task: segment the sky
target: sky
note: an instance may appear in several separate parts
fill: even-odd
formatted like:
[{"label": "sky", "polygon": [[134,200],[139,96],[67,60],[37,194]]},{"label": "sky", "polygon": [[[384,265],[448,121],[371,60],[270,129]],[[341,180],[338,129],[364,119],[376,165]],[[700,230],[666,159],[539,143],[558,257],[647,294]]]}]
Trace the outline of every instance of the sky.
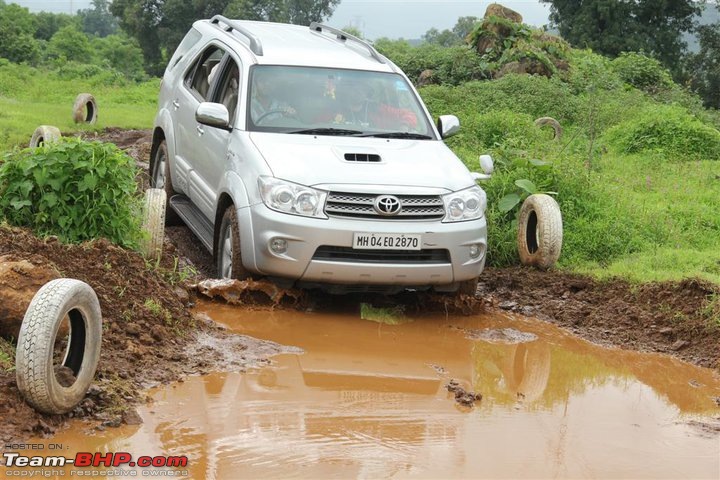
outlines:
[{"label": "sky", "polygon": [[[357,27],[369,40],[381,37],[416,39],[433,27],[441,30],[452,27],[460,16],[482,17],[491,0],[341,0],[333,15],[326,23],[339,28],[351,25]],[[6,0],[7,3],[17,3],[28,8],[32,11],[45,11],[69,13],[89,7],[92,0]],[[547,23],[549,7],[536,0],[499,0],[502,4],[520,13],[524,18],[525,23],[540,26]]]}]

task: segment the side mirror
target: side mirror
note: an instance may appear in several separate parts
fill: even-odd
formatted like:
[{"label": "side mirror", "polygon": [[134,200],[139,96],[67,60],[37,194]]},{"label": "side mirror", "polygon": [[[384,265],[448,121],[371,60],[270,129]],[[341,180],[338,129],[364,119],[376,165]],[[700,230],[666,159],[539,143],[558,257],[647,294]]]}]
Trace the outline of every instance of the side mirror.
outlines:
[{"label": "side mirror", "polygon": [[460,123],[458,118],[454,115],[443,115],[438,118],[437,127],[442,139],[448,138],[454,135],[459,131],[460,127]]},{"label": "side mirror", "polygon": [[485,180],[490,179],[492,174],[494,170],[494,161],[490,155],[480,155],[479,160],[480,165],[484,173],[483,174],[476,172],[470,172],[474,180]]},{"label": "side mirror", "polygon": [[226,106],[218,103],[204,102],[197,107],[195,114],[196,121],[204,125],[205,125],[230,131],[229,123],[230,125],[229,113]]}]

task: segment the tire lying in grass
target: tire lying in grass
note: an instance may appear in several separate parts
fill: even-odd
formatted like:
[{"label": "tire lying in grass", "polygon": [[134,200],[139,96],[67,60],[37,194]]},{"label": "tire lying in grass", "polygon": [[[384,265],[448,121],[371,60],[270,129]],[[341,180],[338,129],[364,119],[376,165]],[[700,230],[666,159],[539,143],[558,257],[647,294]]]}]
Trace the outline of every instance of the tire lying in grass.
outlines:
[{"label": "tire lying in grass", "polygon": [[49,414],[61,414],[72,410],[83,398],[93,379],[100,355],[102,332],[102,317],[98,299],[93,289],[85,283],[75,279],[61,278],[47,283],[36,293],[24,317],[18,339],[16,355],[16,378],[19,389],[27,402],[38,411]]},{"label": "tire lying in grass", "polygon": [[542,117],[535,120],[535,125],[539,127],[550,126],[554,129],[554,139],[559,141],[562,138],[563,130],[559,122],[551,117]]},{"label": "tire lying in grass", "polygon": [[142,229],[146,236],[143,243],[142,251],[145,257],[150,260],[156,261],[161,257],[165,233],[165,221],[167,198],[165,189],[151,188],[146,191],[145,198],[143,225]]},{"label": "tire lying in grass", "polygon": [[88,93],[81,93],[76,98],[73,107],[73,119],[75,123],[83,123],[94,124],[97,122],[98,112],[97,104],[93,95]]},{"label": "tire lying in grass", "polygon": [[44,144],[51,143],[55,142],[61,138],[61,134],[60,130],[56,127],[47,125],[42,125],[37,127],[32,136],[29,145],[30,148],[35,148],[43,145]]},{"label": "tire lying in grass", "polygon": [[563,234],[562,218],[559,206],[553,197],[545,194],[535,194],[528,197],[522,205],[518,221],[518,247],[520,260],[523,265],[529,265],[544,269],[550,268],[556,263],[561,253]]}]

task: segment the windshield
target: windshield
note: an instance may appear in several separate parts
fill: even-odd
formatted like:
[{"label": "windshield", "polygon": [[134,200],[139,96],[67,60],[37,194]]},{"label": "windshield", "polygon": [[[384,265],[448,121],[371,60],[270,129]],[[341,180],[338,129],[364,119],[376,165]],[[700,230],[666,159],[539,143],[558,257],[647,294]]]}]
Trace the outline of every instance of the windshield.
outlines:
[{"label": "windshield", "polygon": [[391,136],[395,138],[435,138],[431,127],[417,98],[404,78],[400,74],[310,67],[258,65],[253,67],[249,89],[248,130],[286,133],[367,136]]}]

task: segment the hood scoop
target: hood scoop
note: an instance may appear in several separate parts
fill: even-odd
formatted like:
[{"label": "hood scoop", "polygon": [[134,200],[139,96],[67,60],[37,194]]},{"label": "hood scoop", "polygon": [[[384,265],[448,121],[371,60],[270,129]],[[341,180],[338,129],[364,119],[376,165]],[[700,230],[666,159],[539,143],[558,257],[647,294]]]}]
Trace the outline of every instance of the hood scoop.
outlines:
[{"label": "hood scoop", "polygon": [[344,157],[346,161],[357,162],[381,162],[381,158],[379,154],[357,153],[345,153]]}]

